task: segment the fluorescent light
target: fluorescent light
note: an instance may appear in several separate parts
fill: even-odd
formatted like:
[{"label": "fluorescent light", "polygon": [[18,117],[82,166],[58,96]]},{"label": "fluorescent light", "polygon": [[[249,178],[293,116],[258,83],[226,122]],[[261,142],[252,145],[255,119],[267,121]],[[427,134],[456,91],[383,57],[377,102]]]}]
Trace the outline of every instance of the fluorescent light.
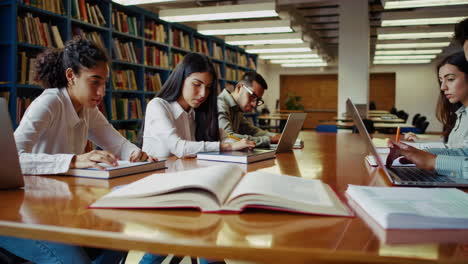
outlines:
[{"label": "fluorescent light", "polygon": [[278,45],[274,44],[270,45],[247,46],[245,50],[249,53],[253,53],[257,54],[264,53],[284,53],[289,52],[293,53],[306,52],[311,52],[312,50],[309,43],[302,43],[304,44]]},{"label": "fluorescent light", "polygon": [[217,35],[256,34],[274,33],[278,33],[293,32],[290,21],[278,20],[274,20],[272,21],[264,21],[242,22],[221,23],[209,24],[201,24],[197,26],[197,31],[202,34],[207,35]]},{"label": "fluorescent light", "polygon": [[397,1],[384,0],[384,9],[410,8],[423,7],[440,6],[455,5],[468,4],[468,0],[404,0],[406,1],[396,0]]},{"label": "fluorescent light", "polygon": [[274,1],[269,3],[250,4],[228,5],[223,5],[206,7],[190,8],[168,9],[161,10],[159,13],[159,18],[171,22],[205,21],[253,18],[274,17],[278,17],[278,14],[275,9],[275,5]]},{"label": "fluorescent light", "polygon": [[319,56],[318,54],[310,53],[302,53],[300,54],[267,54],[259,55],[259,58],[262,59],[288,59],[307,58],[319,58]]},{"label": "fluorescent light", "polygon": [[227,36],[225,39],[226,43],[233,45],[251,45],[274,44],[292,44],[303,43],[302,34],[300,33],[286,33],[282,34],[267,34],[253,35],[231,36]]},{"label": "fluorescent light", "polygon": [[177,0],[113,0],[113,2],[123,5],[136,5],[143,4],[156,3],[169,2],[173,2]]},{"label": "fluorescent light", "polygon": [[436,32],[416,33],[403,33],[383,34],[378,34],[378,39],[380,40],[393,39],[416,39],[435,38],[452,37],[453,33],[453,31],[448,31],[450,32]]},{"label": "fluorescent light", "polygon": [[430,63],[431,60],[427,59],[425,60],[375,60],[374,59],[373,64],[417,64]]},{"label": "fluorescent light", "polygon": [[316,59],[294,59],[290,60],[286,59],[278,60],[270,60],[270,63],[275,64],[295,63],[318,63],[325,62],[320,58]]},{"label": "fluorescent light", "polygon": [[325,62],[321,63],[293,63],[281,64],[282,67],[322,67],[327,66],[327,63]]},{"label": "fluorescent light", "polygon": [[377,55],[379,56],[374,56],[374,60],[386,60],[405,59],[432,59],[436,57],[435,53],[431,55],[395,55],[385,56]]},{"label": "fluorescent light", "polygon": [[438,54],[442,52],[442,49],[416,49],[414,50],[377,50],[375,51],[375,55],[406,55],[425,54]]},{"label": "fluorescent light", "polygon": [[448,24],[455,24],[465,18],[465,17],[461,16],[463,17],[456,17],[434,18],[426,18],[410,19],[388,20],[383,20],[381,25],[384,27],[389,26],[404,26],[423,25],[427,25]]},{"label": "fluorescent light", "polygon": [[376,44],[376,48],[379,49],[392,49],[411,48],[433,48],[444,47],[448,46],[451,42],[432,42],[420,43],[414,42],[416,43],[402,43],[382,44]]}]

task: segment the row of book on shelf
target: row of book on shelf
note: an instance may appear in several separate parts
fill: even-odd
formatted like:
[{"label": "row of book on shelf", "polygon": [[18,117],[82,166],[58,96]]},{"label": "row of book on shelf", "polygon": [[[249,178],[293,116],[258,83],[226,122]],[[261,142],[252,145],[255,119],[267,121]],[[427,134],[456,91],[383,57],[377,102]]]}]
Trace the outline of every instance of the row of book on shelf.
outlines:
[{"label": "row of book on shelf", "polygon": [[156,23],[155,21],[151,20],[147,20],[145,23],[144,34],[145,38],[158,42],[163,43],[167,43],[167,34],[164,25]]},{"label": "row of book on shelf", "polygon": [[112,13],[112,22],[113,28],[120,32],[121,32],[137,36],[138,34],[139,23],[136,17],[127,15],[125,12],[122,12],[114,9]]},{"label": "row of book on shelf", "polygon": [[59,30],[57,26],[46,22],[42,22],[39,17],[35,17],[30,13],[26,13],[25,17],[19,16],[17,18],[17,33],[19,42],[26,42],[34,45],[38,45],[46,47],[55,47],[62,48],[64,47],[63,42]]},{"label": "row of book on shelf", "polygon": [[[113,70],[112,75],[112,84],[114,90],[135,90],[133,91],[139,90],[136,80],[135,73],[133,70]],[[161,89],[162,85],[161,79],[159,73],[145,73],[144,87],[144,91],[156,92]]]},{"label": "row of book on shelf", "polygon": [[71,0],[71,11],[72,17],[95,25],[102,26],[106,25],[106,21],[101,10],[97,4],[89,4],[91,3],[85,0]]},{"label": "row of book on shelf", "polygon": [[34,58],[28,57],[26,52],[25,51],[21,51],[19,52],[18,53],[18,71],[17,80],[19,84],[26,84],[33,85],[37,84],[34,80],[34,74],[35,72],[34,67],[36,59]]},{"label": "row of book on shelf", "polygon": [[142,107],[141,100],[137,98],[115,98],[115,97],[111,99],[112,105],[112,111],[111,120],[120,120],[139,119],[143,118],[143,112]]},{"label": "row of book on shelf", "polygon": [[190,40],[190,36],[184,31],[177,29],[173,28],[171,32],[172,34],[172,44],[177,47],[188,50],[191,50]]},{"label": "row of book on shelf", "polygon": [[63,6],[62,0],[19,0],[20,3],[35,7],[55,13],[60,14],[65,14],[64,4]]}]

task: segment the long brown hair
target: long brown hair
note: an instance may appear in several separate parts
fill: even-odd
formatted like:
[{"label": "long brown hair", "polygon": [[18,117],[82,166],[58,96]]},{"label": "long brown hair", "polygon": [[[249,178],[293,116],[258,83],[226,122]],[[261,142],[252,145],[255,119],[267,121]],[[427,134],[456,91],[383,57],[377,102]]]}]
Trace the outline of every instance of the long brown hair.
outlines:
[{"label": "long brown hair", "polygon": [[[453,104],[444,96],[444,91],[440,90],[436,110],[436,118],[442,123],[443,127],[443,132],[442,134],[445,142],[447,142],[449,134],[453,129],[455,125],[457,117],[455,113],[463,104],[459,102]],[[465,73],[465,80],[468,84],[468,62],[467,62],[463,52],[458,52],[447,57],[440,62],[437,66],[437,76],[439,76],[439,71],[442,66],[449,64],[457,67],[461,72]],[[438,77],[439,86],[440,88],[441,83]]]}]

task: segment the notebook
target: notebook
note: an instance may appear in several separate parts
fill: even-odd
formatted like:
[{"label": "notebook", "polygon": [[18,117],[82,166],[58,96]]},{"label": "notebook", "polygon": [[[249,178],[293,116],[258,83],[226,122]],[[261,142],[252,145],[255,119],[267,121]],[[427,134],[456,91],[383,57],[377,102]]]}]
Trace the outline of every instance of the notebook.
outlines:
[{"label": "notebook", "polygon": [[16,145],[13,134],[13,131],[9,114],[6,100],[0,97],[0,148],[4,154],[2,155],[2,159],[0,163],[0,189],[9,189],[18,188],[24,186],[24,181],[19,161]]},{"label": "notebook", "polygon": [[276,153],[288,152],[292,151],[293,148],[296,143],[298,135],[301,130],[307,116],[307,113],[291,113],[288,117],[287,121],[278,144],[271,145],[270,148],[276,150]]},{"label": "notebook", "polygon": [[242,163],[246,164],[263,160],[275,158],[275,151],[266,149],[252,149],[254,150],[242,151],[225,151],[221,152],[217,151],[213,152],[201,152],[197,154],[197,159],[199,160],[220,161],[227,162]]},{"label": "notebook", "polygon": [[431,171],[429,171],[414,167],[391,167],[387,168],[378,153],[375,146],[372,141],[370,136],[366,129],[358,112],[351,100],[347,99],[347,106],[351,111],[353,120],[360,134],[367,145],[371,153],[378,165],[383,171],[388,178],[389,178],[393,185],[406,186],[447,187],[468,187],[468,180],[444,176]]}]

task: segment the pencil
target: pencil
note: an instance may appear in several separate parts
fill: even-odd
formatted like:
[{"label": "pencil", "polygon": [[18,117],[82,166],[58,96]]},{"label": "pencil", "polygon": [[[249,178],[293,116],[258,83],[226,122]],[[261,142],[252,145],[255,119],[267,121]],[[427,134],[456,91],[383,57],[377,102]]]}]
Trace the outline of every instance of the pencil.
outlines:
[{"label": "pencil", "polygon": [[228,137],[238,141],[242,140],[241,139],[231,134],[228,134]]},{"label": "pencil", "polygon": [[400,134],[400,128],[398,125],[395,138],[395,142],[398,143],[399,142]]}]

